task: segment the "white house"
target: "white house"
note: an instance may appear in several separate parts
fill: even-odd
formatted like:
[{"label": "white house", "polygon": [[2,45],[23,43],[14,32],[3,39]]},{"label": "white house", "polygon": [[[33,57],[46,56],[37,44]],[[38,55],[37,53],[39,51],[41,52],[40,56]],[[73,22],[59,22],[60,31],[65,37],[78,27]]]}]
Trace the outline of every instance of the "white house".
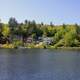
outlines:
[{"label": "white house", "polygon": [[43,38],[43,43],[48,45],[52,43],[53,42],[53,38],[48,37],[44,37],[46,38]]}]

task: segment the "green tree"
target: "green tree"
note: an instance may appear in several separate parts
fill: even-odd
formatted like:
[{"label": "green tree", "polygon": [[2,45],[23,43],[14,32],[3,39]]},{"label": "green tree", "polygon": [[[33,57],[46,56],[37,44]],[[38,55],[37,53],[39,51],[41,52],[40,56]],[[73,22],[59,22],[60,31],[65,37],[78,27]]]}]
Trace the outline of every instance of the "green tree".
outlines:
[{"label": "green tree", "polygon": [[18,23],[16,19],[12,17],[10,18],[8,23],[10,28],[13,29],[17,27]]},{"label": "green tree", "polygon": [[77,34],[75,33],[77,32],[71,31],[67,33],[66,33],[64,37],[64,42],[65,44],[63,45],[67,47],[68,46],[75,46],[75,42]]},{"label": "green tree", "polygon": [[53,27],[54,27],[53,23],[51,22],[50,21],[50,26]]},{"label": "green tree", "polygon": [[6,37],[10,35],[10,29],[7,24],[4,24],[4,27],[2,29],[2,33],[4,37]]}]

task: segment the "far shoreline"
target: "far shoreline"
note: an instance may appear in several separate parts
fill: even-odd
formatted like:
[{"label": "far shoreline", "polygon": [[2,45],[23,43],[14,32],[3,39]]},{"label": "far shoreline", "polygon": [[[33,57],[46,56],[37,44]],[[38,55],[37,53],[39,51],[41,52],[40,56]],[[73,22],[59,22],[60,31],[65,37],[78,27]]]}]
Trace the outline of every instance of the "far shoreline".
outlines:
[{"label": "far shoreline", "polygon": [[0,48],[1,49],[50,49],[61,50],[59,49],[64,50],[80,50],[80,47],[60,47],[52,48],[54,47],[42,48],[31,48],[23,47],[21,48],[16,47],[12,48]]}]

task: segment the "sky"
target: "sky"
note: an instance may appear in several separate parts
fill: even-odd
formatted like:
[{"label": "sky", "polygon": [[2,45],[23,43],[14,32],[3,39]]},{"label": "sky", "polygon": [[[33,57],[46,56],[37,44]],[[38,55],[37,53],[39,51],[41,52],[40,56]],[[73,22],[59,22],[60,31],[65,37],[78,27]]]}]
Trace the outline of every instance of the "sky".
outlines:
[{"label": "sky", "polygon": [[62,23],[69,24],[73,24],[77,23],[80,24],[80,0],[0,0],[0,17],[2,22],[8,22],[8,21],[10,17],[14,17],[16,18],[18,22],[23,22],[25,19],[33,21],[31,20],[34,20],[38,23],[44,22],[45,23],[50,24],[48,23],[53,22],[53,24],[64,24]]}]

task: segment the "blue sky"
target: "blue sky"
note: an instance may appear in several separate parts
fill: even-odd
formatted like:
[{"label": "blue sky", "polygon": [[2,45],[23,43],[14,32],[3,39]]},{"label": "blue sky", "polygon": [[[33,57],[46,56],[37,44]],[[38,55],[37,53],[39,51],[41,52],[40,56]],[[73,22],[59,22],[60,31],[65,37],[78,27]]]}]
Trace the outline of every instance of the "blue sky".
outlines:
[{"label": "blue sky", "polygon": [[20,22],[24,21],[25,19],[32,20],[36,20],[34,21],[41,23],[39,22],[50,23],[51,21],[55,24],[58,24],[67,23],[65,24],[70,23],[68,24],[78,23],[79,25],[80,21],[80,0],[0,0],[0,17],[2,20],[2,22],[8,22],[8,21],[10,17],[14,17]]}]

